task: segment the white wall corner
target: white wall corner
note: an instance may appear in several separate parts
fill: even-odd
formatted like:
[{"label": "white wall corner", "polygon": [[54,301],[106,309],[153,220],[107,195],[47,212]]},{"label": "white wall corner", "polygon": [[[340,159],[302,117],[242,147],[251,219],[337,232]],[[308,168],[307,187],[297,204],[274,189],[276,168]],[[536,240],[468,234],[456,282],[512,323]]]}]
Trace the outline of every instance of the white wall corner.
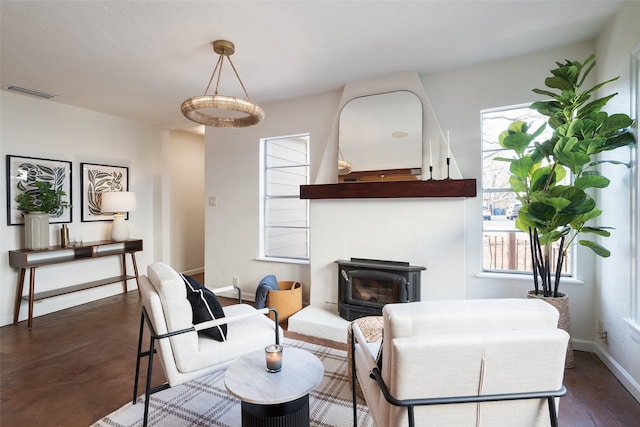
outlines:
[{"label": "white wall corner", "polygon": [[640,385],[627,370],[618,363],[607,350],[607,349],[603,344],[594,342],[593,351],[603,362],[605,365],[614,375],[637,401],[640,402]]},{"label": "white wall corner", "polygon": [[571,338],[572,345],[574,350],[583,352],[596,353],[596,343],[591,340],[579,339]]}]

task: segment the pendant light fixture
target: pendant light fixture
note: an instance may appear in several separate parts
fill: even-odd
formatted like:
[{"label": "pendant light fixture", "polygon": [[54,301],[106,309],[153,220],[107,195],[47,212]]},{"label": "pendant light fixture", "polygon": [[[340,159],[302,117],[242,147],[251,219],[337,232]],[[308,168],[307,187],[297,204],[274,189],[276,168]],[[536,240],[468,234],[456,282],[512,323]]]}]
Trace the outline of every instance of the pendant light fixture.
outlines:
[{"label": "pendant light fixture", "polygon": [[[261,107],[252,102],[232,62],[230,57],[235,51],[235,47],[232,42],[224,40],[213,41],[213,51],[220,55],[205,91],[204,95],[191,97],[182,103],[181,110],[185,117],[197,123],[209,126],[228,128],[248,127],[257,124],[263,120],[265,114]],[[229,96],[219,95],[218,90],[225,56],[231,66],[247,98],[245,99]],[[206,95],[215,77],[216,79],[214,95]],[[228,116],[222,110],[232,110]]]}]

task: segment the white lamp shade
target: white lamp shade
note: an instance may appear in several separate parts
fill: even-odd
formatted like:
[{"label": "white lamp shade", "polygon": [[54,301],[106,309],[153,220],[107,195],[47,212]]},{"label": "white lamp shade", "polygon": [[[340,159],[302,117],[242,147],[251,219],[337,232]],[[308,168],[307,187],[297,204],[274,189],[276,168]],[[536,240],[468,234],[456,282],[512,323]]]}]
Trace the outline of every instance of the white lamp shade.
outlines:
[{"label": "white lamp shade", "polygon": [[102,192],[101,209],[102,213],[115,213],[135,211],[137,208],[136,198],[134,192]]}]

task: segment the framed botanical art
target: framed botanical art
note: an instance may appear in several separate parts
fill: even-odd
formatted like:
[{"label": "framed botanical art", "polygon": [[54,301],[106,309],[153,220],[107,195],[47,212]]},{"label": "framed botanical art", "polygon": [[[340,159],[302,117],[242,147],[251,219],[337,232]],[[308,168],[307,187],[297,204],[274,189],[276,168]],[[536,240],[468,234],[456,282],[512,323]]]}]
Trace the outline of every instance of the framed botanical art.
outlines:
[{"label": "framed botanical art", "polygon": [[[128,191],[128,168],[126,167],[105,165],[88,163],[81,163],[81,220],[84,222],[113,220],[113,214],[106,215],[101,212],[101,200],[103,192],[114,191]],[[129,214],[127,212],[126,220]]]},{"label": "framed botanical art", "polygon": [[[7,155],[6,159],[7,211],[7,225],[15,225],[24,224],[22,212],[17,209],[16,196],[25,193],[33,193],[38,191],[34,183],[38,181],[51,183],[52,188],[65,192],[64,200],[72,205],[71,182],[72,163],[68,161],[30,157]],[[50,223],[70,223],[72,219],[72,208],[61,208],[56,212],[50,215]]]}]

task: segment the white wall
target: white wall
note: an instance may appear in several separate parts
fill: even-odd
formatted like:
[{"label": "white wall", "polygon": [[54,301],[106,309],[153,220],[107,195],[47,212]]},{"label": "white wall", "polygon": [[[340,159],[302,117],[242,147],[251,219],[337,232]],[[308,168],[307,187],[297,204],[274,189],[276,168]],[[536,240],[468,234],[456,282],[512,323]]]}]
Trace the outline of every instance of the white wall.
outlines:
[{"label": "white wall", "polygon": [[[632,218],[639,214],[630,202],[635,199],[630,192],[635,190],[637,198],[638,187],[631,185],[633,173],[625,167],[608,165],[602,167],[603,174],[611,179],[611,186],[605,191],[599,192],[600,203],[604,211],[601,221],[602,225],[614,225],[613,236],[600,242],[612,252],[611,258],[597,259],[595,321],[601,321],[607,333],[607,343],[596,341],[596,351],[618,377],[634,394],[640,401],[640,324],[629,320],[634,317],[632,301],[640,285],[631,270],[633,263],[629,260],[635,255],[632,240],[626,236],[632,236]],[[599,93],[600,97],[616,92],[620,94],[611,100],[607,107],[608,111],[630,113],[630,55],[640,44],[640,27],[637,22],[640,17],[640,2],[627,2],[602,34],[597,38],[596,51],[598,58],[598,82],[620,75],[620,80],[604,87]],[[632,150],[637,153],[637,146],[631,149],[624,148],[603,157],[628,163],[632,158]]]},{"label": "white wall", "polygon": [[[314,303],[335,302],[336,268],[332,265],[335,260],[350,256],[409,261],[428,268],[423,274],[423,299],[524,296],[530,285],[528,280],[477,277],[481,267],[481,216],[468,213],[481,211],[481,197],[465,200],[389,200],[311,201],[311,297]],[[337,127],[340,105],[336,93],[268,105],[266,122],[253,128],[230,130],[207,130],[207,196],[218,196],[219,207],[207,209],[206,271],[226,284],[236,272],[248,271],[250,280],[243,283],[245,291],[254,293],[258,278],[271,269],[255,259],[258,254],[258,142],[260,137],[292,134],[311,130],[312,172],[316,183],[329,182],[336,175]],[[464,178],[481,178],[480,109],[530,102],[535,97],[530,89],[539,86],[557,59],[567,57],[586,58],[594,49],[593,43],[584,43],[537,54],[422,77],[422,82],[442,129],[450,129],[452,150]],[[574,337],[590,341],[593,337],[593,276],[592,263],[586,262],[580,273],[581,283],[565,284],[565,291],[571,295]],[[281,274],[296,275],[300,266],[280,265]],[[309,284],[303,281],[306,301]]]},{"label": "white wall", "polygon": [[204,189],[205,185],[204,170],[204,136],[184,131],[171,131],[168,147],[169,203],[170,258],[166,261],[177,271],[194,274],[203,271],[204,263],[204,214],[205,204]]},{"label": "white wall", "polygon": [[217,206],[205,208],[205,256],[206,284],[211,287],[231,284],[232,277],[238,277],[245,296],[252,299],[260,279],[267,274],[275,274],[279,280],[297,280],[303,285],[303,299],[309,300],[309,266],[305,264],[289,264],[257,260],[259,253],[259,168],[260,138],[298,134],[309,132],[312,163],[322,157],[335,117],[340,94],[336,92],[262,106],[266,114],[265,120],[257,126],[240,129],[217,129],[208,127],[205,134],[206,192],[205,197],[217,197]]},{"label": "white wall", "polygon": [[[481,155],[481,123],[480,110],[531,102],[541,98],[532,92],[532,88],[543,88],[545,79],[556,62],[565,59],[585,60],[594,50],[594,43],[581,43],[560,48],[456,70],[423,76],[424,85],[443,128],[451,129],[451,147],[464,177],[476,177],[480,186],[482,172]],[[482,197],[469,200],[468,212],[478,212],[478,215],[467,215],[465,221],[465,253],[461,255],[466,259],[464,279],[466,298],[508,297],[524,297],[532,285],[530,277],[482,274],[482,220],[481,215]],[[594,319],[593,308],[594,280],[593,257],[589,251],[579,251],[580,267],[577,278],[581,281],[563,281],[560,290],[569,294],[572,325],[571,331],[573,340],[591,342],[594,336]]]},{"label": "white wall", "polygon": [[[207,129],[205,140],[205,192],[201,207],[209,196],[217,196],[218,206],[204,208],[206,253],[204,261],[208,286],[227,284],[237,275],[245,294],[252,295],[261,276],[273,273],[283,280],[298,280],[304,284],[304,300],[314,299],[335,302],[335,259],[353,256],[406,260],[429,269],[423,273],[423,299],[522,296],[530,286],[528,280],[500,279],[480,275],[481,221],[481,197],[466,200],[319,201],[312,206],[312,266],[258,261],[259,138],[311,132],[312,175],[318,183],[333,175],[340,91],[264,106],[267,114],[264,123],[248,129]],[[80,223],[80,161],[129,166],[131,189],[137,193],[139,209],[131,214],[129,224],[132,236],[145,239],[145,251],[137,256],[141,272],[154,259],[174,259],[190,270],[200,266],[186,264],[194,255],[178,253],[171,244],[174,215],[179,212],[166,191],[176,185],[185,185],[170,177],[173,135],[144,124],[52,102],[1,91],[0,153],[68,160],[73,162],[73,210],[72,234],[82,234],[86,241],[108,237],[109,223]],[[638,2],[627,2],[616,18],[595,43],[584,43],[445,73],[425,75],[421,79],[443,129],[451,129],[452,149],[463,177],[480,179],[480,109],[529,102],[534,99],[530,89],[539,86],[556,60],[567,58],[584,59],[595,50],[599,57],[599,76],[623,75],[615,88],[624,94],[613,106],[628,110],[627,100],[630,51],[640,40],[635,19],[640,13]],[[622,319],[629,316],[630,273],[624,269],[631,254],[629,239],[629,172],[618,168],[611,172],[616,193],[602,201],[622,209],[607,211],[604,220],[617,223],[618,231],[604,243],[614,251],[611,259],[581,263],[580,282],[562,285],[570,296],[574,339],[588,347],[593,341],[596,321],[601,319],[609,333],[609,343],[596,348],[627,386],[636,387],[640,377],[640,352],[636,334]],[[118,268],[116,258],[47,267],[47,274],[39,274],[38,290],[62,286],[92,279],[106,270]],[[120,284],[113,285],[44,301],[35,305],[36,316],[121,292]],[[12,323],[16,276],[5,255],[0,265],[0,324]],[[2,253],[22,246],[22,227],[6,226],[6,210],[1,208]],[[6,200],[6,185],[1,185],[0,200]],[[0,174],[6,180],[4,160]],[[21,320],[27,315],[23,304]]]},{"label": "white wall", "polygon": [[[596,80],[600,81],[619,75],[622,79],[606,88],[601,94],[615,92],[621,93],[610,104],[610,111],[629,112],[629,97],[630,53],[640,42],[640,27],[636,24],[640,12],[640,3],[628,1],[612,22],[597,40],[468,68],[423,76],[424,85],[443,128],[451,129],[452,137],[451,146],[464,177],[481,177],[480,150],[480,122],[479,111],[483,109],[530,102],[538,98],[529,90],[543,87],[543,80],[556,62],[565,59],[585,60],[591,53],[596,53],[598,63]],[[569,294],[572,323],[572,336],[575,348],[597,352],[636,398],[640,400],[640,329],[624,320],[631,316],[631,276],[630,257],[636,255],[632,252],[631,225],[632,215],[637,215],[630,205],[631,172],[623,167],[606,167],[604,171],[613,181],[606,193],[600,192],[602,205],[606,209],[602,221],[603,225],[616,224],[612,236],[601,242],[612,251],[612,257],[605,259],[598,258],[588,250],[579,249],[579,262],[578,281],[563,282],[562,289]],[[481,216],[466,215],[466,262],[465,285],[467,298],[478,298],[512,296],[521,297],[530,287],[530,280],[526,278],[503,279],[495,275],[478,274],[481,270]],[[608,344],[603,344],[594,339],[598,321],[603,321],[608,334]],[[613,156],[624,162],[630,162],[631,149],[621,149]],[[480,212],[482,200],[477,198],[469,201],[468,211]]]},{"label": "white wall", "polygon": [[[336,302],[337,270],[333,261],[350,256],[407,261],[430,268],[424,277],[434,285],[446,280],[448,285],[426,293],[431,298],[449,296],[464,297],[464,240],[464,200],[440,202],[424,200],[311,201],[311,265],[285,264],[255,260],[259,253],[259,138],[311,132],[311,183],[325,183],[337,180],[337,129],[341,106],[348,101],[339,91],[265,106],[266,118],[262,124],[248,129],[206,129],[206,197],[217,196],[218,206],[206,208],[206,284],[228,284],[232,276],[238,276],[245,294],[254,295],[258,281],[263,275],[272,273],[282,280],[299,280],[303,285],[303,300],[324,305],[325,301]],[[370,89],[376,92],[404,89],[413,91],[422,99],[425,110],[425,123],[434,123],[433,117],[418,76],[414,73],[403,73],[393,77],[394,83],[385,82]],[[360,97],[363,84],[357,82],[346,87],[345,93]],[[443,259],[451,261],[452,269]],[[457,177],[457,170],[452,169],[453,175]],[[364,84],[370,86],[375,79]]]},{"label": "white wall", "polygon": [[[421,300],[464,299],[464,236],[466,199],[389,199],[311,200],[311,285],[310,304],[337,313],[338,292],[338,268],[334,261],[354,257],[408,262],[428,269],[421,273]],[[407,90],[416,94],[423,104],[423,170],[427,171],[429,160],[428,141],[433,142],[434,178],[439,179],[446,177],[446,145],[443,132],[429,98],[417,73],[400,73],[346,84],[338,109],[356,97],[396,90]],[[338,120],[328,124],[332,130],[326,145],[316,183],[335,182],[338,138]],[[454,156],[450,175],[454,178],[461,178]],[[333,175],[333,181],[325,180]]]},{"label": "white wall", "polygon": [[[129,168],[129,189],[137,193],[138,211],[131,212],[128,224],[131,236],[144,239],[145,250],[137,255],[138,265],[143,273],[147,264],[153,260],[152,250],[153,246],[152,172],[150,154],[153,150],[151,126],[137,123],[132,121],[54,102],[1,91],[0,96],[0,152],[2,159],[0,198],[3,202],[0,217],[1,242],[0,251],[3,255],[0,264],[0,324],[4,325],[13,322],[13,306],[15,299],[17,272],[9,266],[7,251],[23,247],[24,226],[7,226],[5,205],[6,195],[6,154],[65,160],[72,162],[72,201],[73,205],[72,222],[69,226],[71,235],[82,235],[85,242],[109,238],[110,222],[81,222],[80,162],[125,166]],[[119,271],[119,257],[103,258],[39,268],[36,277],[36,292],[116,275]],[[122,292],[122,285],[117,283],[85,291],[48,299],[35,304],[33,315],[37,316]],[[51,225],[51,242],[58,242],[57,226]],[[27,313],[27,305],[23,302],[19,320],[25,320]],[[136,282],[129,282],[134,288]]]},{"label": "white wall", "polygon": [[[158,129],[150,125],[48,101],[2,91],[0,97],[2,103],[0,149],[3,158],[1,171],[3,184],[0,189],[1,199],[6,201],[6,165],[4,159],[7,154],[72,161],[72,202],[74,206],[70,234],[82,236],[85,241],[109,239],[110,222],[81,222],[80,163],[85,162],[129,167],[129,188],[137,194],[138,210],[130,213],[128,224],[131,236],[144,239],[144,251],[136,255],[140,273],[144,274],[148,263],[158,260],[165,261],[181,272],[194,273],[204,271],[204,136],[191,133]],[[119,274],[119,262],[117,256],[38,269],[36,284],[38,292]],[[34,305],[34,317],[116,294],[122,291],[122,285],[118,283],[45,300]],[[8,256],[2,260],[0,295],[0,325],[13,322],[13,303],[16,290],[17,273],[8,264]],[[23,247],[23,226],[6,226],[6,209],[2,208],[2,224],[2,252]],[[51,225],[51,244],[58,244],[57,226]],[[20,320],[26,319],[27,305],[22,303]],[[129,281],[130,288],[135,288],[135,281]],[[127,256],[129,272],[133,270]]]},{"label": "white wall", "polygon": [[313,305],[322,306],[337,313],[338,289],[338,267],[334,261],[353,257],[407,262],[417,266],[424,266],[428,270],[421,272],[421,300],[461,299],[465,298],[464,283],[464,220],[466,212],[464,199],[353,199],[349,200],[313,200],[311,214],[312,240],[312,273],[311,301]]},{"label": "white wall", "polygon": [[[259,277],[270,272],[296,280],[300,274],[308,274],[311,284],[303,279],[306,300],[314,303],[333,305],[336,300],[337,269],[333,261],[351,256],[403,260],[428,267],[423,274],[422,299],[513,297],[524,297],[531,286],[530,277],[481,274],[482,236],[481,197],[463,200],[335,200],[313,201],[311,209],[311,263],[308,273],[296,265],[271,266],[254,259],[258,253],[258,138],[312,131],[312,174],[316,183],[329,182],[335,175],[337,120],[341,103],[338,93],[288,101],[266,106],[267,117],[264,123],[248,130],[216,130],[207,133],[207,196],[218,196],[220,206],[207,209],[206,271],[227,284],[231,276],[240,274],[245,292],[254,292]],[[595,42],[586,42],[463,69],[421,76],[421,80],[442,129],[450,129],[452,151],[463,177],[481,179],[480,110],[530,102],[540,98],[530,90],[541,86],[555,62],[566,58],[584,60],[598,48],[599,62],[608,74],[628,74],[628,54],[637,35],[630,16],[638,16],[636,4],[627,4],[617,19],[627,19],[625,31],[612,31]],[[619,295],[598,291],[607,281],[605,271],[620,265],[610,260],[596,261],[590,250],[578,250],[580,266],[577,279],[563,281],[562,290],[569,294],[574,345],[576,349],[594,350],[596,316],[614,319],[620,330],[624,327],[622,317],[628,315],[628,272],[618,273],[612,277],[623,277]],[[625,383],[637,388],[638,352],[627,331],[616,342],[613,363],[619,358],[622,365],[617,374],[633,378]],[[625,227],[606,242],[622,259],[629,256],[629,234]],[[611,46],[623,41],[616,54],[602,52],[605,38]],[[619,182],[628,199],[629,173],[623,171]],[[620,216],[629,215],[630,207],[623,205]],[[594,306],[611,314],[596,313]],[[628,93],[628,86],[621,91]]]}]

